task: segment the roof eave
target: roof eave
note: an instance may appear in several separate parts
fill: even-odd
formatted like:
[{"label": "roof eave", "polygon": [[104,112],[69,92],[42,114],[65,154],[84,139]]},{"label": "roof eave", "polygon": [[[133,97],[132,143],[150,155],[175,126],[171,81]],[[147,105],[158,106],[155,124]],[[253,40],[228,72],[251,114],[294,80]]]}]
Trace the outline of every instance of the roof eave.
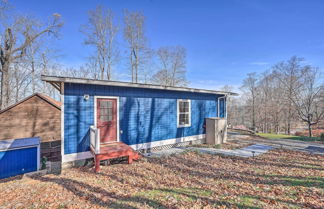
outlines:
[{"label": "roof eave", "polygon": [[99,80],[91,79],[77,78],[65,77],[51,76],[41,75],[41,80],[48,82],[61,92],[61,89],[62,83],[72,83],[85,84],[100,85],[113,86],[126,87],[141,88],[154,89],[161,90],[165,90],[182,91],[187,92],[206,93],[217,94],[233,96],[237,96],[239,94],[232,92],[218,91],[192,88],[180,87],[163,86],[150,84],[132,83],[126,82],[113,81]]}]

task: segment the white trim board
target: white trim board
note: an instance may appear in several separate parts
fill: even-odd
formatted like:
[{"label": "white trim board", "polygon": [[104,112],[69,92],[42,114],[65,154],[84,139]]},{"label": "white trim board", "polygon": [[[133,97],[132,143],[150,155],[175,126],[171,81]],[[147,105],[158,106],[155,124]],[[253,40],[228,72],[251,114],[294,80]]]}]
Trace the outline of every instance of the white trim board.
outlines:
[{"label": "white trim board", "polygon": [[120,129],[119,128],[119,97],[115,96],[94,96],[94,127],[97,128],[97,99],[102,99],[100,98],[107,99],[116,99],[117,111],[117,119],[116,124],[117,122],[117,128],[116,132],[117,137],[116,141],[119,142]]},{"label": "white trim board", "polygon": [[74,161],[78,160],[82,160],[86,159],[93,158],[93,156],[91,152],[89,151],[85,151],[87,152],[82,152],[70,154],[66,154],[62,156],[62,163]]},{"label": "white trim board", "polygon": [[61,156],[63,161],[64,155],[64,151],[65,153],[64,146],[64,136],[65,138],[64,129],[64,111],[65,107],[64,102],[64,89],[65,87],[63,81],[61,84]]},{"label": "white trim board", "polygon": [[218,97],[217,104],[217,114],[220,119],[220,100],[223,99],[224,103],[223,107],[224,111],[224,117],[222,118],[227,118],[227,103],[226,99],[227,97],[225,96],[221,96],[223,97]]},{"label": "white trim board", "polygon": [[[155,147],[173,144],[177,143],[193,141],[206,138],[205,137],[205,134],[200,134],[202,135],[196,135],[184,137],[175,138],[171,139],[162,140],[158,141],[154,141],[146,143],[137,144],[131,145],[129,146],[136,150],[143,149],[147,149]],[[93,157],[92,153],[89,151],[85,152],[83,152],[70,154],[64,155],[62,158],[62,163],[70,162],[72,161],[88,159]]]}]

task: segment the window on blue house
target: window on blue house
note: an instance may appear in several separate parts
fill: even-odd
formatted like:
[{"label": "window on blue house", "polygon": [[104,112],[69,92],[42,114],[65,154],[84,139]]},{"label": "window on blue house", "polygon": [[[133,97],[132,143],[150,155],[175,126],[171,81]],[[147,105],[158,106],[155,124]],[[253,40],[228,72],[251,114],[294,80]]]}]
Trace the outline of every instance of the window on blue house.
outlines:
[{"label": "window on blue house", "polygon": [[187,127],[191,126],[191,102],[192,101],[188,100],[179,99],[177,102],[177,126],[180,127]]}]

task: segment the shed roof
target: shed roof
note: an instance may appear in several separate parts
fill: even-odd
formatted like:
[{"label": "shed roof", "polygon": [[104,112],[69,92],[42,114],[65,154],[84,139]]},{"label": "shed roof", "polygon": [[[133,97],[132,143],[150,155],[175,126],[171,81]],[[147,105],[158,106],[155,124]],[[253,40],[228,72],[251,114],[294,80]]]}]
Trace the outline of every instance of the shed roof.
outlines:
[{"label": "shed roof", "polygon": [[33,97],[37,97],[45,101],[51,105],[55,107],[60,110],[61,108],[61,102],[58,101],[52,98],[47,95],[40,93],[36,93],[32,95],[27,97],[12,105],[2,110],[0,110],[0,114],[1,114],[7,111],[24,102],[28,100]]},{"label": "shed roof", "polygon": [[202,93],[206,93],[217,94],[226,95],[237,96],[238,94],[233,92],[223,91],[210,90],[193,88],[181,87],[177,87],[167,86],[148,84],[138,83],[124,82],[118,81],[98,80],[94,79],[78,78],[67,77],[53,76],[42,75],[41,78],[42,80],[50,83],[57,89],[61,92],[62,88],[62,83],[70,83],[87,84],[98,85],[115,86],[126,87],[137,88],[156,89],[161,90],[180,91],[189,92]]}]

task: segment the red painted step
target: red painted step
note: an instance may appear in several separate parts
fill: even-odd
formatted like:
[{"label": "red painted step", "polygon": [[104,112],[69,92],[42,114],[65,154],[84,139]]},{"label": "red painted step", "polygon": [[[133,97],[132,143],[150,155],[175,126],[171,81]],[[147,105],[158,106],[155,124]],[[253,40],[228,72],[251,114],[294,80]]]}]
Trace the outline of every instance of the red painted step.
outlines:
[{"label": "red painted step", "polygon": [[94,154],[93,150],[91,150],[95,157],[95,172],[99,172],[100,168],[100,161],[105,160],[123,157],[128,157],[128,163],[130,164],[134,160],[139,160],[141,156],[129,146],[121,142],[112,142],[114,143],[101,144],[100,150],[100,154]]}]

